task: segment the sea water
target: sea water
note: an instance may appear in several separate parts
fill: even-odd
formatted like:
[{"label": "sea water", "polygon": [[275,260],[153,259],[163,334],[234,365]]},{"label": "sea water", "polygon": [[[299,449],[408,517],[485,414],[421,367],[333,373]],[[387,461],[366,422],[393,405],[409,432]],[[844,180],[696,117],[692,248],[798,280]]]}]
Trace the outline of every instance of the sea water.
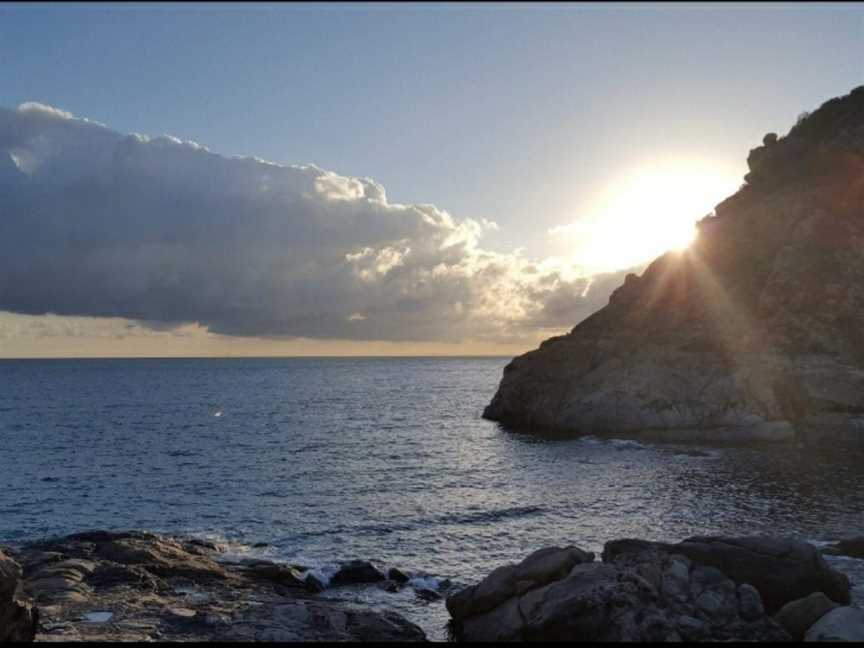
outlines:
[{"label": "sea water", "polygon": [[[465,585],[544,546],[573,544],[598,553],[606,540],[624,537],[677,541],[694,534],[789,535],[819,542],[864,533],[864,454],[831,447],[674,445],[592,437],[552,441],[509,430],[479,417],[495,390],[508,358],[306,358],[302,359],[185,359],[0,361],[0,545],[95,528],[178,532],[227,541],[235,557],[251,555],[309,565],[325,578],[339,561],[360,558],[409,572],[427,589],[446,579]],[[423,627],[432,638],[443,638],[447,615],[442,602],[421,600],[409,588],[397,595],[370,588],[328,590],[328,594],[396,608]],[[863,561],[831,559],[858,582],[864,580]]]}]

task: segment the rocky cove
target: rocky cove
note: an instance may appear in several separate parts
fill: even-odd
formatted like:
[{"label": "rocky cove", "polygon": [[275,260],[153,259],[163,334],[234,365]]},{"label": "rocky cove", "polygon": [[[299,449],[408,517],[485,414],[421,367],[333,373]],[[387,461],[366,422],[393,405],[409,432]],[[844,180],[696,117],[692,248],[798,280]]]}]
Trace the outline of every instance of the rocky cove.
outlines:
[{"label": "rocky cove", "polygon": [[[465,434],[479,408],[469,398],[490,393],[482,381],[459,383],[472,370],[460,359],[446,386],[436,384],[443,370],[406,362],[397,390],[412,395],[396,407],[393,392],[381,390],[379,407],[369,406],[380,377],[371,366],[346,365],[351,378],[370,372],[350,398],[338,392],[317,415],[344,401],[346,415],[284,423],[276,404],[289,398],[279,384],[255,382],[271,368],[217,365],[227,377],[212,390],[234,401],[211,403],[170,374],[181,371],[213,382],[220,372],[189,366],[79,366],[48,372],[61,376],[93,371],[108,383],[170,385],[160,397],[175,408],[141,408],[152,396],[130,399],[129,413],[105,413],[99,388],[81,399],[67,386],[70,407],[46,408],[34,390],[19,399],[35,403],[8,432],[21,453],[5,467],[12,487],[0,564],[0,640],[299,640],[420,641],[430,636],[387,601],[404,594],[445,610],[455,640],[863,640],[864,622],[859,591],[863,540],[854,536],[826,547],[783,535],[757,534],[759,524],[809,532],[830,522],[850,537],[858,533],[857,459],[844,457],[819,468],[806,445],[861,445],[864,408],[864,345],[861,335],[864,222],[864,87],[807,115],[785,138],[770,135],[750,154],[746,185],[700,224],[700,237],[689,251],[664,255],[639,276],[630,275],[605,307],[564,335],[511,362],[484,417],[533,435],[574,432],[597,445],[531,444],[487,425]],[[366,538],[368,551],[392,551],[411,537],[411,560],[443,551],[468,554],[467,537],[475,553],[520,549],[521,561],[483,563],[484,576],[468,587],[361,555],[326,574],[305,564],[233,556],[220,543],[172,532],[90,531],[69,534],[80,514],[125,522],[144,502],[154,523],[189,530],[205,511],[214,526],[276,530],[290,550],[313,538]],[[782,453],[756,450],[747,463],[690,447],[678,453],[621,441],[610,447],[584,434],[699,441],[799,441],[802,456],[788,458],[792,477],[773,475]],[[301,363],[280,369],[279,380],[295,371],[312,396],[285,406],[285,421],[325,394],[333,370]],[[638,540],[619,529],[592,552],[582,542],[612,524],[638,517]],[[68,428],[89,438],[100,468],[74,442],[41,431]],[[136,460],[171,479],[136,479],[123,470],[137,447]],[[44,516],[65,529],[59,536],[34,541]],[[355,499],[351,508],[339,509],[349,467]],[[450,420],[441,416],[441,401],[422,399],[449,393]],[[374,606],[352,595],[363,589],[380,593]],[[317,489],[295,477],[301,469],[322,480]],[[858,568],[848,572],[827,556],[843,556]],[[745,466],[728,480],[720,467]],[[158,371],[159,381],[140,380],[143,371]],[[272,418],[254,399],[265,393]],[[179,421],[201,433],[177,434]],[[12,367],[26,378],[36,368]],[[684,540],[656,541],[661,532]],[[291,517],[301,507],[316,514]],[[691,535],[695,525],[713,534]]]},{"label": "rocky cove", "polygon": [[[361,606],[344,597],[322,597],[325,587],[374,587],[389,593],[408,587],[432,604],[445,604],[451,618],[449,636],[458,641],[540,640],[611,641],[750,640],[773,641],[864,640],[864,611],[851,605],[850,579],[828,565],[817,547],[798,540],[760,536],[739,538],[695,537],[673,544],[627,539],[606,542],[601,558],[576,547],[547,547],[534,552],[519,563],[498,567],[479,583],[465,588],[445,581],[431,586],[392,566],[386,572],[367,561],[351,560],[325,579],[306,567],[263,560],[226,558],[225,547],[202,539],[141,532],[89,531],[0,551],[0,641],[189,641],[210,640],[275,641],[425,641],[425,631],[385,606]],[[822,548],[822,552],[864,559],[864,538],[853,538]]]}]

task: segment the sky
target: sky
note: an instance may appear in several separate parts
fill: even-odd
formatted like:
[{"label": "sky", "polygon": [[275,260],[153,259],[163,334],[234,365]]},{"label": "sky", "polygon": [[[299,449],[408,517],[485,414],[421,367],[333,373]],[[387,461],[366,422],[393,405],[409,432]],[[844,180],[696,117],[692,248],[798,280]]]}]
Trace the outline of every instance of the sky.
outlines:
[{"label": "sky", "polygon": [[510,354],[530,349],[546,336],[563,333],[606,302],[612,289],[663,250],[686,244],[694,223],[741,184],[747,153],[769,131],[785,133],[800,114],[864,82],[864,7],[856,3],[685,4],[351,3],[272,4],[5,4],[0,10],[0,356]]}]

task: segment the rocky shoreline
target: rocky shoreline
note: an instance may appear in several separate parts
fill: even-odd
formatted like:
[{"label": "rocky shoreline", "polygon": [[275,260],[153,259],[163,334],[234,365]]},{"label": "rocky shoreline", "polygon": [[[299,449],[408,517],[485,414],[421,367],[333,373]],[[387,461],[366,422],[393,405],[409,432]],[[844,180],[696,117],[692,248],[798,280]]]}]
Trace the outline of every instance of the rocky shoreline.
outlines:
[{"label": "rocky shoreline", "polygon": [[[455,638],[462,641],[560,641],[577,639],[583,641],[864,641],[864,610],[850,606],[850,579],[829,567],[814,545],[789,538],[755,537],[736,538],[696,537],[674,544],[625,539],[607,542],[599,562],[592,553],[573,547],[550,547],[533,553],[518,564],[498,568],[478,584],[448,597],[447,606],[453,618]],[[852,543],[859,549],[862,538]]]},{"label": "rocky shoreline", "polygon": [[[252,558],[234,562],[225,559],[225,546],[203,540],[136,531],[123,532],[89,531],[0,551],[0,596],[0,640],[53,641],[199,641],[203,640],[274,641],[424,641],[424,631],[398,614],[319,595],[326,585],[311,569]],[[408,585],[409,576],[392,568],[387,575],[366,561],[345,562],[331,578],[333,585],[373,584],[394,590]],[[434,591],[425,595],[441,597]]]},{"label": "rocky shoreline", "polygon": [[389,593],[413,586],[418,596],[435,601],[446,595],[451,637],[458,641],[543,640],[612,641],[746,640],[763,641],[864,640],[864,610],[851,606],[849,577],[829,567],[821,553],[864,558],[864,537],[851,538],[820,550],[808,543],[787,538],[757,537],[738,538],[696,537],[674,544],[625,539],[607,542],[599,562],[593,553],[574,547],[548,547],[533,553],[518,564],[499,567],[477,584],[463,589],[444,582],[440,591],[417,589],[410,575],[392,567],[386,572],[361,559],[343,563],[326,584],[313,569],[258,559],[228,560],[224,545],[194,538],[135,531],[121,532],[89,531],[0,550],[0,641],[426,641],[424,630],[393,611],[320,595],[327,585],[375,587]]}]

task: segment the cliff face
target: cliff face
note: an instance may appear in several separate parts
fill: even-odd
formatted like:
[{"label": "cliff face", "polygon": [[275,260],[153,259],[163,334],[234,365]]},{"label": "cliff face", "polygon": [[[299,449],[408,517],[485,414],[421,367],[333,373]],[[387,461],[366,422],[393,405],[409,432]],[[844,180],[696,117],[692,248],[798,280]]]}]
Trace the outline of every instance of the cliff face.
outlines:
[{"label": "cliff face", "polygon": [[593,433],[657,432],[665,436],[774,439],[828,435],[864,440],[864,85],[845,96],[827,102],[779,139],[771,133],[748,157],[746,184],[699,223],[699,236],[687,251],[660,256],[640,276],[632,275],[611,295],[609,304],[579,324],[568,335],[552,338],[511,362],[484,417],[522,428]]}]

